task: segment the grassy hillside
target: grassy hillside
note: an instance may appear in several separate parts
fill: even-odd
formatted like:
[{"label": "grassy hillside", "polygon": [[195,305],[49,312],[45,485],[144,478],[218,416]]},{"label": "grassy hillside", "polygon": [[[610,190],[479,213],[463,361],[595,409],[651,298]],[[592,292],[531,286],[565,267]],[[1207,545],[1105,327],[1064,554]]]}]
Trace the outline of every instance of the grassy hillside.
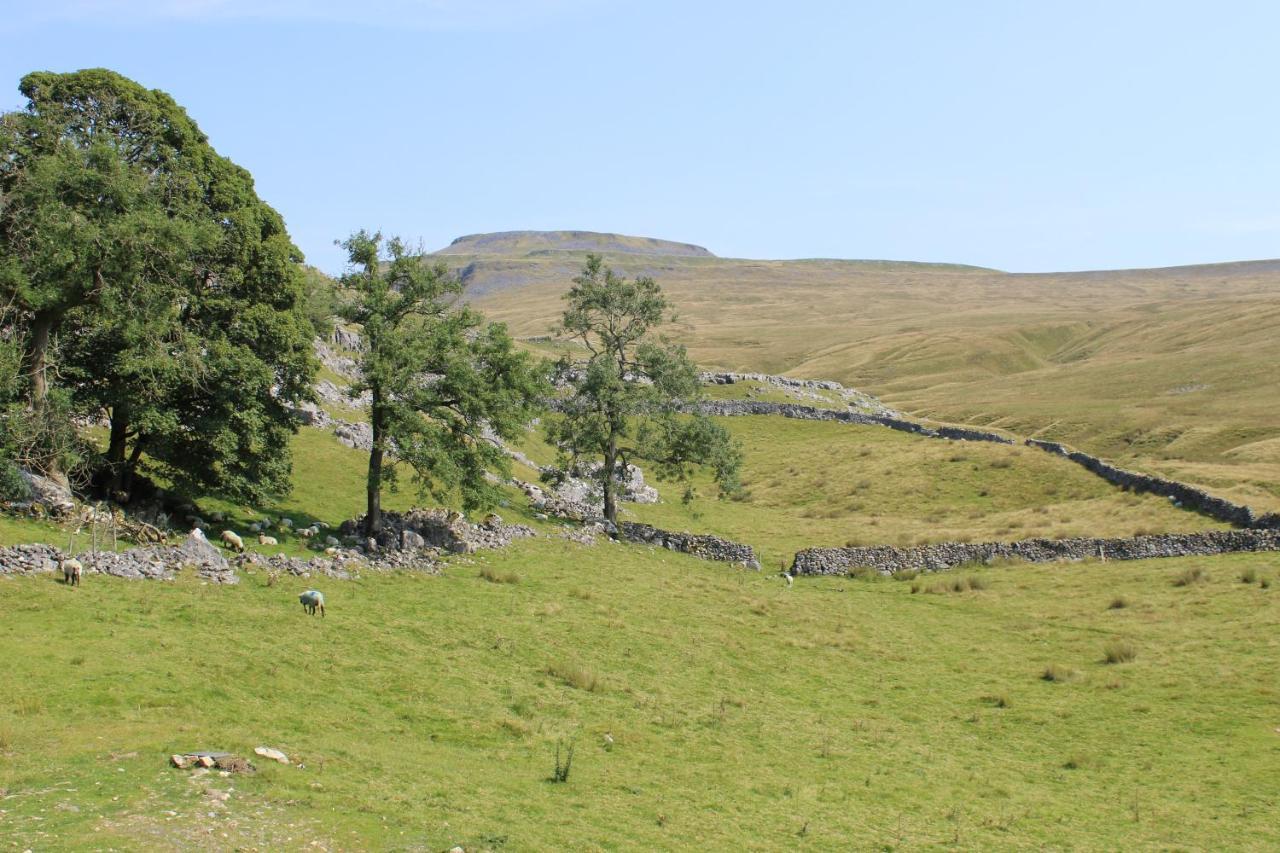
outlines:
[{"label": "grassy hillside", "polygon": [[[786,589],[776,578],[631,546],[579,546],[546,538],[450,567],[442,577],[395,575],[321,584],[330,601],[326,620],[306,618],[295,600],[304,580],[267,588],[259,575],[234,588],[92,579],[71,590],[46,577],[0,580],[0,652],[9,686],[0,697],[0,813],[5,838],[22,849],[168,848],[265,849],[523,850],[600,848],[833,849],[864,847],[1271,849],[1277,845],[1280,612],[1272,590],[1238,581],[1242,570],[1280,581],[1280,561],[1273,555],[1141,563],[984,569],[980,591],[931,593],[900,581],[813,580]],[[168,753],[194,749],[249,751],[258,744],[281,747],[300,767],[259,761],[257,776],[199,777],[165,767]],[[568,783],[549,783],[558,740],[577,745]],[[1132,663],[1106,664],[1106,648],[1121,640],[1137,653]],[[1208,580],[1176,587],[1177,578],[1196,567]],[[492,584],[479,575],[484,567],[517,582]]]},{"label": "grassy hillside", "polygon": [[[655,276],[678,307],[681,323],[671,331],[704,366],[830,378],[873,392],[903,411],[953,422],[985,424],[1069,443],[1138,468],[1192,481],[1261,508],[1280,509],[1280,375],[1270,367],[1280,360],[1280,263],[1271,261],[1151,270],[1023,275],[958,266],[856,261],[761,261],[709,258],[615,256],[608,258],[622,272]],[[478,305],[522,336],[544,335],[562,310],[561,296],[581,263],[581,254],[521,255],[460,255],[450,261],[465,271]]]}]

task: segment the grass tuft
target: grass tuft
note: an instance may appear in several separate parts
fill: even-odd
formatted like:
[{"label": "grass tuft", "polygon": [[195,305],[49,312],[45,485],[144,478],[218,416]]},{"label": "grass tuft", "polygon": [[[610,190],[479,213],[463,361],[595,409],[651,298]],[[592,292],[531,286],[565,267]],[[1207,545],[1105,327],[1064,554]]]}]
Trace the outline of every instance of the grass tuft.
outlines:
[{"label": "grass tuft", "polygon": [[1115,664],[1132,662],[1137,656],[1136,646],[1128,640],[1115,640],[1106,644],[1104,648],[1104,659],[1107,664]]},{"label": "grass tuft", "polygon": [[508,571],[497,571],[487,566],[480,568],[479,577],[491,583],[508,584],[517,584],[520,579],[518,574]]},{"label": "grass tuft", "polygon": [[1176,587],[1188,587],[1208,580],[1207,575],[1201,567],[1197,566],[1185,569],[1174,579],[1173,584]]},{"label": "grass tuft", "polygon": [[1117,596],[1113,598],[1107,608],[1113,610],[1129,608],[1130,602],[1123,596]]},{"label": "grass tuft", "polygon": [[601,680],[597,673],[586,667],[560,662],[548,666],[546,672],[569,686],[588,692],[597,692],[603,689]]},{"label": "grass tuft", "polygon": [[1076,680],[1079,676],[1079,671],[1056,664],[1051,664],[1046,666],[1041,675],[1042,680],[1055,683],[1064,683]]}]

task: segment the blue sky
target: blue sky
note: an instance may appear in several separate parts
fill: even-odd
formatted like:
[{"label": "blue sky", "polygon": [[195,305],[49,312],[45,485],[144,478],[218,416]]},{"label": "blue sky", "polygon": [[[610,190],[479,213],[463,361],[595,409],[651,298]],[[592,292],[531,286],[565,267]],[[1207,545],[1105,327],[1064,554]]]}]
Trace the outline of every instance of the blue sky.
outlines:
[{"label": "blue sky", "polygon": [[105,66],[173,95],[202,126],[218,150],[253,172],[261,195],[281,211],[310,261],[333,272],[343,264],[333,241],[360,227],[379,228],[437,249],[461,234],[498,230],[571,228],[645,235],[698,243],[723,256],[884,258],[972,263],[1020,271],[1154,266],[1280,256],[1279,4],[1216,2],[688,2],[585,0],[43,0],[0,0],[0,109],[22,106],[16,83],[27,71]]}]

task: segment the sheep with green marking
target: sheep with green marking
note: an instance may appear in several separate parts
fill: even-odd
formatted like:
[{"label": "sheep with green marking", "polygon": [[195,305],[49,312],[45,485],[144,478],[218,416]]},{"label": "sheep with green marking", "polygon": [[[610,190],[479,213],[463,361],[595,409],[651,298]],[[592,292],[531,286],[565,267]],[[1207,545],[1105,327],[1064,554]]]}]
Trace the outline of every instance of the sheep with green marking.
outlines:
[{"label": "sheep with green marking", "polygon": [[325,608],[324,597],[321,592],[312,589],[306,591],[298,597],[305,611],[309,615],[314,615],[318,610],[323,619],[325,615]]}]

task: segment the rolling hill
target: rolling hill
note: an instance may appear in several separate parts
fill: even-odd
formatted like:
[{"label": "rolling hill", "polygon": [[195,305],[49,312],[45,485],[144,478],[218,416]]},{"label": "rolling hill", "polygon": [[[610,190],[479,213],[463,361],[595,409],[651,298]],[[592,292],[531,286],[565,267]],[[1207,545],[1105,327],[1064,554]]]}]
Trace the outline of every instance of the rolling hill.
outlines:
[{"label": "rolling hill", "polygon": [[[1273,368],[1280,357],[1280,261],[1270,260],[1156,269],[1020,274],[960,265],[822,259],[785,261],[720,258],[712,255],[627,251],[632,244],[659,250],[664,243],[596,234],[607,261],[623,274],[655,276],[678,309],[679,322],[668,330],[706,367],[828,378],[867,390],[909,414],[1008,429],[1023,435],[1060,440],[1138,468],[1195,483],[1256,506],[1280,510],[1280,377]],[[544,336],[561,311],[561,296],[588,250],[577,232],[464,237],[441,254],[466,280],[474,303],[523,337]]]}]

